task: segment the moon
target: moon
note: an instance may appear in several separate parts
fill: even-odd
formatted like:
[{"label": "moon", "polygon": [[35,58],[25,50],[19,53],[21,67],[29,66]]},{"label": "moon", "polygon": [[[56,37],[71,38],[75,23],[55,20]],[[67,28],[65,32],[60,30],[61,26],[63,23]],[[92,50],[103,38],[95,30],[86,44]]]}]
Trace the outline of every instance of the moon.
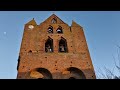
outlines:
[{"label": "moon", "polygon": [[4,32],[4,35],[6,35],[6,32]]}]

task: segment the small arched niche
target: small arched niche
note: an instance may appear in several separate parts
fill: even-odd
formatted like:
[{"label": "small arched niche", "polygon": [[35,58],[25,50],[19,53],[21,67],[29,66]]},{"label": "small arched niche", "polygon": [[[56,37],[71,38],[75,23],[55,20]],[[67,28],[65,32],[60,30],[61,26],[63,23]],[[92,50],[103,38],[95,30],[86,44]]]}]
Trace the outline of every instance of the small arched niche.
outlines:
[{"label": "small arched niche", "polygon": [[53,33],[53,27],[51,26],[50,25],[47,31],[49,33]]},{"label": "small arched niche", "polygon": [[52,25],[53,24],[57,23],[57,19],[55,18],[54,17],[51,21]]},{"label": "small arched niche", "polygon": [[59,26],[56,31],[57,31],[58,34],[62,34],[63,32],[62,28],[63,27]]}]

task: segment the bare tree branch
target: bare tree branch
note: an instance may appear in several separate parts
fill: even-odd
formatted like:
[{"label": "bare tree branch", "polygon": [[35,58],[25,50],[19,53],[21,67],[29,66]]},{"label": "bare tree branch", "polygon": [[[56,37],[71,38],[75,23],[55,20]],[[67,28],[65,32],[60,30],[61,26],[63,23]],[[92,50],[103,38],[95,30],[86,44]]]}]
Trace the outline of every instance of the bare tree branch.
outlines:
[{"label": "bare tree branch", "polygon": [[[120,46],[118,45],[116,45],[118,49],[117,50],[117,60],[115,58],[112,54],[114,62],[114,66],[115,65],[112,70],[108,69],[109,68],[104,67],[105,75],[103,72],[99,67],[99,70],[98,72],[100,73],[99,78],[110,79],[120,79],[120,74],[117,76],[115,75],[114,71],[116,68],[119,72],[120,73]],[[118,59],[118,64],[117,64],[116,60],[117,62]],[[101,75],[101,76],[100,77],[100,75]]]}]

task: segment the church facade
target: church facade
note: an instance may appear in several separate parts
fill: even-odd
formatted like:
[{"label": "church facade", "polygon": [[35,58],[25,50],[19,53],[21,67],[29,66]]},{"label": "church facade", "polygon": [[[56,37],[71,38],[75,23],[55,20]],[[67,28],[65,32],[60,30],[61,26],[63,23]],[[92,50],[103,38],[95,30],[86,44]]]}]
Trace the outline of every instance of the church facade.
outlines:
[{"label": "church facade", "polygon": [[90,55],[86,40],[84,33],[83,28],[75,22],[73,21],[72,20],[72,25],[70,26],[64,22],[58,17],[54,14],[53,14],[44,21],[38,25],[37,24],[34,19],[25,24],[24,31],[19,54],[17,70],[18,70],[17,77],[17,79],[96,79],[94,69]]}]

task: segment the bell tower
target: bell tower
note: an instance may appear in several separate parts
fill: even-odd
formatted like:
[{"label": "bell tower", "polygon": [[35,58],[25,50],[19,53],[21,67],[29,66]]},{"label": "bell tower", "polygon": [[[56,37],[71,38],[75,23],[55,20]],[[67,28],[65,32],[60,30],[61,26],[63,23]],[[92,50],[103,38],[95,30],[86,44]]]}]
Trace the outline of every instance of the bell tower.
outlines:
[{"label": "bell tower", "polygon": [[25,24],[23,36],[21,46],[18,61],[17,71],[18,69],[17,79],[94,79],[96,78],[93,65],[92,66],[92,61],[90,56],[87,44],[84,33],[83,28],[74,21],[72,21],[72,25],[70,26],[64,22],[58,17],[54,14],[53,14],[43,22],[38,25],[37,24],[34,19]]}]

